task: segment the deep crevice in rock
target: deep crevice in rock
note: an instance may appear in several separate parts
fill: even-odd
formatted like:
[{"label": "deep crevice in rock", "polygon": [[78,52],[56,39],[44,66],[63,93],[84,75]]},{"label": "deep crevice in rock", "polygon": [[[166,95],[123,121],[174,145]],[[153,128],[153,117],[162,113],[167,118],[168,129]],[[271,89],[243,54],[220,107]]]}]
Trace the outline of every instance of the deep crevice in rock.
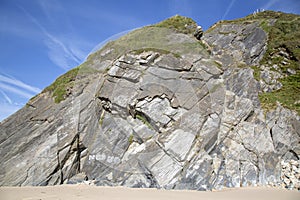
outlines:
[{"label": "deep crevice in rock", "polygon": [[98,97],[99,101],[100,100],[102,108],[106,111],[110,113],[111,113],[112,108],[112,104],[109,98],[103,97]]},{"label": "deep crevice in rock", "polygon": [[[186,69],[182,68],[170,68],[162,66],[156,65],[152,65],[149,67],[156,67],[167,70],[178,72],[190,72],[192,68],[192,64],[191,67]],[[167,78],[166,80],[168,80]]]},{"label": "deep crevice in rock", "polygon": [[271,129],[269,131],[272,142],[274,148],[276,151],[276,147],[273,135],[273,128],[269,128]]},{"label": "deep crevice in rock", "polygon": [[251,111],[246,117],[244,120],[244,121],[249,122],[251,121],[255,113],[254,110],[251,110]]}]

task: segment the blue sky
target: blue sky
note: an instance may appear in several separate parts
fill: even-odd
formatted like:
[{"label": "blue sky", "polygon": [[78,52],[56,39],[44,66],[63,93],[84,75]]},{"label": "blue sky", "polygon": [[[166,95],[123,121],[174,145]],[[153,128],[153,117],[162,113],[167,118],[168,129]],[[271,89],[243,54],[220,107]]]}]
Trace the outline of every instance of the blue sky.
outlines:
[{"label": "blue sky", "polygon": [[222,19],[233,19],[243,17],[252,13],[257,9],[265,9],[300,14],[300,0],[294,0],[87,0],[0,0],[0,121],[22,107],[29,99],[51,83],[60,75],[83,62],[89,53],[98,45],[113,35],[139,27],[155,23],[177,14],[190,17],[205,29]]}]

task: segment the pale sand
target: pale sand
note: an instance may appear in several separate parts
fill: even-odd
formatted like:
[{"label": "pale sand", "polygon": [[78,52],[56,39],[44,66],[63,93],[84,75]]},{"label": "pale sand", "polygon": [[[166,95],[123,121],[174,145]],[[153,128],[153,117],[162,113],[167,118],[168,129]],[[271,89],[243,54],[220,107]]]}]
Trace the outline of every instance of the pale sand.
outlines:
[{"label": "pale sand", "polygon": [[259,200],[257,199],[266,200],[268,199],[273,200],[300,200],[300,192],[296,191],[288,191],[283,189],[265,188],[267,187],[247,188],[229,189],[218,191],[209,192],[168,190],[146,189],[134,189],[119,187],[100,187],[84,185],[65,185],[61,186],[35,187],[0,187],[0,200],[86,200],[140,200],[202,200],[233,200],[237,199],[242,200]]}]

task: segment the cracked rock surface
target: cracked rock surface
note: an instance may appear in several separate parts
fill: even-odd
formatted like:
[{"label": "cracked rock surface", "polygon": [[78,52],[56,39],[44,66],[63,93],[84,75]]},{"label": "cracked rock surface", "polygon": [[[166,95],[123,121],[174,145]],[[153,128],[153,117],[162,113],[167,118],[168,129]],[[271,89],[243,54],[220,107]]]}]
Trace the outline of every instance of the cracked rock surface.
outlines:
[{"label": "cracked rock surface", "polygon": [[[275,110],[266,113],[261,109],[258,94],[260,90],[259,83],[253,78],[253,71],[249,68],[233,68],[239,61],[251,65],[259,62],[265,51],[266,33],[255,23],[243,25],[223,25],[209,33],[204,33],[202,38],[213,49],[210,55],[207,51],[184,54],[180,56],[171,52],[163,52],[153,49],[146,49],[140,53],[130,51],[112,60],[95,62],[94,68],[101,71],[86,75],[82,75],[75,81],[68,98],[58,104],[54,103],[50,93],[42,93],[32,100],[22,109],[0,124],[0,185],[50,185],[82,182],[88,180],[97,185],[110,186],[144,187],[203,190],[220,189],[224,187],[237,187],[261,185],[270,185],[279,186],[284,182],[285,186],[290,187],[295,183],[299,188],[299,182],[286,180],[288,170],[296,171],[292,178],[298,177],[300,146],[300,118],[296,113],[280,106]],[[185,35],[190,41],[199,42],[191,36]],[[293,159],[297,164],[287,165]]]}]

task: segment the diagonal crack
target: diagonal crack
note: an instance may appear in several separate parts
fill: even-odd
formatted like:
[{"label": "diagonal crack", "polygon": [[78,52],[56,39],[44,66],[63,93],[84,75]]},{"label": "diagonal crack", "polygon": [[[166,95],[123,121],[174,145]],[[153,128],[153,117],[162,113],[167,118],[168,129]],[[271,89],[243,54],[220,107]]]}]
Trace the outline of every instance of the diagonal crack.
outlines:
[{"label": "diagonal crack", "polygon": [[[75,173],[79,173],[81,169],[80,168],[80,162],[81,152],[85,150],[87,148],[81,143],[80,142],[80,138],[79,133],[77,133],[72,140],[70,144],[66,145],[62,148],[57,150],[57,165],[55,168],[47,177],[46,185],[48,185],[48,183],[51,179],[54,174],[59,173],[60,175],[60,180],[59,184],[63,184],[65,178],[70,178],[68,177],[64,177],[63,170],[64,166],[71,156],[72,156],[75,152],[76,156],[72,164],[70,170],[75,169]],[[67,148],[69,148],[64,158],[61,158],[60,156],[60,152],[61,152]]]}]

